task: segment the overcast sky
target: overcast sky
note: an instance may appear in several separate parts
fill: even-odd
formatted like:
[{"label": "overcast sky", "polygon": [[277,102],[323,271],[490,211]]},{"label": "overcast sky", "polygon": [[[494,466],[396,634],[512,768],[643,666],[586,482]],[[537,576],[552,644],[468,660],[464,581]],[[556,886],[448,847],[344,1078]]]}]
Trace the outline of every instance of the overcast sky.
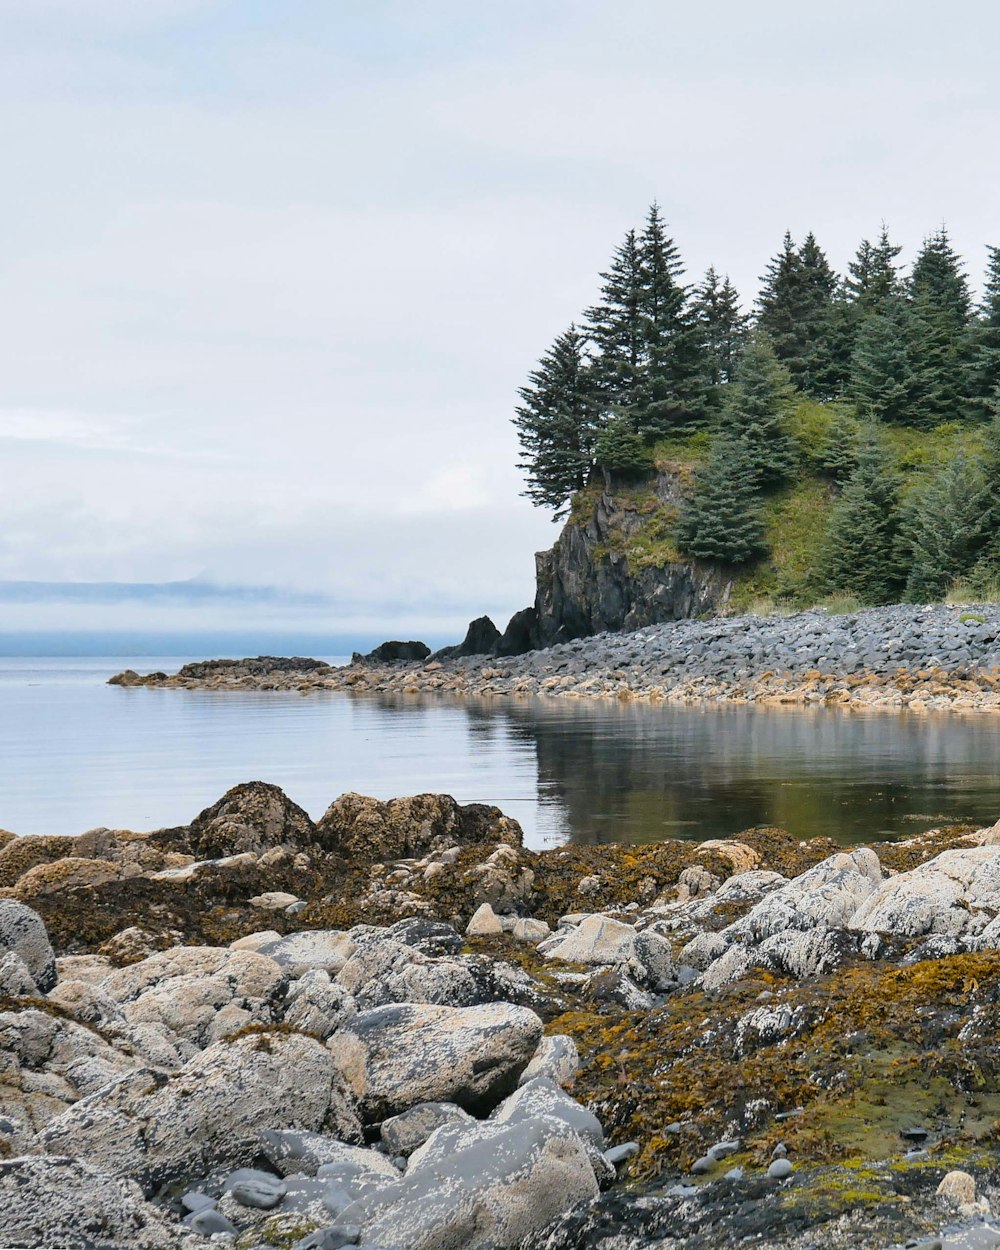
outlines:
[{"label": "overcast sky", "polygon": [[944,220],[978,281],[987,243],[1000,243],[998,5],[974,2],[743,0],[397,0],[0,0],[0,139],[5,177],[0,226],[0,579],[159,581],[192,578],[320,590],[343,604],[338,627],[385,618],[387,627],[460,624],[484,609],[501,618],[533,598],[533,552],[556,537],[548,516],[521,499],[511,415],[516,388],[546,345],[590,302],[613,245],[657,197],[694,278],[713,262],[749,296],[784,230],[814,230],[838,267],[884,217],[908,254]]}]

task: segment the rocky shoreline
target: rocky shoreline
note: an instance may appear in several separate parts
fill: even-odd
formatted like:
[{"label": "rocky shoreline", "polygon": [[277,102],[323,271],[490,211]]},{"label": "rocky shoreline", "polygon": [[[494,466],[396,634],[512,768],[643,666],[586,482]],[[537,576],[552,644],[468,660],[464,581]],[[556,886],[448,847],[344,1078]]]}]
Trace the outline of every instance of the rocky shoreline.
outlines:
[{"label": "rocky shoreline", "polygon": [[991,1212],[1000,1201],[1000,829],[951,828],[846,853],[826,839],[797,840],[775,829],[754,829],[730,840],[525,850],[518,825],[497,809],[430,794],[386,802],[345,794],[316,822],[275,787],[256,782],[237,787],[185,826],[143,834],[103,828],[64,838],[0,836],[0,1245],[190,1250],[206,1245],[307,1250],[352,1245],[380,1250],[708,1250],[746,1245],[786,1250],[1000,1245]]},{"label": "rocky shoreline", "polygon": [[716,703],[894,709],[1000,712],[1000,604],[976,605],[890,606],[835,617],[817,610],[786,617],[734,617],[660,624],[628,633],[602,634],[503,659],[479,655],[445,655],[388,664],[359,659],[342,669],[304,658],[221,660],[186,665],[176,674],[156,673],[143,676],[129,670],[110,679],[116,685],[220,690],[349,691],[357,693],[432,694],[487,696],[638,699],[683,704]]}]

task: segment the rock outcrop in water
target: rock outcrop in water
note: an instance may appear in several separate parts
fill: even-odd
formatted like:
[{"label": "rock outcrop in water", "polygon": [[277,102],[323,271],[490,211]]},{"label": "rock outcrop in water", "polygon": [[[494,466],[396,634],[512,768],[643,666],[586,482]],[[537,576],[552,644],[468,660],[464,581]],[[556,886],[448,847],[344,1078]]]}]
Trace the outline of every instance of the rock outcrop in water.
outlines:
[{"label": "rock outcrop in water", "polygon": [[[317,824],[276,788],[249,782],[167,835],[99,830],[61,842],[66,855],[22,870],[0,894],[0,1244],[194,1250],[223,1233],[241,1246],[512,1250],[712,1250],[751,1244],[764,1250],[989,1246],[999,1239],[981,1223],[1000,1196],[995,1127],[1000,1118],[1000,832],[959,827],[853,851],[760,828],[730,840],[525,850],[516,823],[492,808],[463,808],[444,795],[381,803],[347,795]],[[67,870],[29,907],[19,898],[26,877],[69,861],[111,864],[129,873],[95,885]]]}]

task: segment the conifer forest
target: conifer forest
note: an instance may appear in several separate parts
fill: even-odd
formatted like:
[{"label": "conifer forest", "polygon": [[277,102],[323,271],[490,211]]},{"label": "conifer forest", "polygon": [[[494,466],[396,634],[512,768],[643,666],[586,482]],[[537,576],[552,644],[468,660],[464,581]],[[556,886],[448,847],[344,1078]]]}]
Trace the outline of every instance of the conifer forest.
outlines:
[{"label": "conifer forest", "polygon": [[[885,225],[874,240],[862,240],[844,275],[835,272],[812,232],[797,242],[788,232],[767,266],[751,310],[727,277],[711,267],[698,284],[687,283],[679,251],[654,203],[641,229],[628,231],[599,279],[596,302],[552,342],[521,389],[515,420],[528,496],[540,506],[581,516],[602,489],[632,495],[646,518],[644,535],[627,553],[633,559],[713,561],[731,571],[745,607],[761,596],[795,607],[837,596],[865,605],[899,601],[930,602],[958,592],[973,598],[997,598],[1000,570],[1000,246],[985,247],[985,272],[976,287],[943,226],[928,236],[908,267]],[[665,474],[678,485],[669,502],[653,487]]]}]

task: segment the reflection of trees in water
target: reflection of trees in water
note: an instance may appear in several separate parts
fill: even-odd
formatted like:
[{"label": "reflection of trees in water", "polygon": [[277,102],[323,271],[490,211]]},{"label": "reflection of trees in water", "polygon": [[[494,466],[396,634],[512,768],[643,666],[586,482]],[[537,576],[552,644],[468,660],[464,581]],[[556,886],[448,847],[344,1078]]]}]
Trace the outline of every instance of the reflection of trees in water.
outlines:
[{"label": "reflection of trees in water", "polygon": [[[635,703],[495,700],[445,701],[462,716],[471,740],[533,749],[537,763],[538,802],[560,808],[575,841],[723,836],[757,824],[776,824],[803,836],[826,834],[847,841],[915,832],[939,819],[993,821],[1000,813],[1000,782],[996,781],[1000,727],[984,718],[848,713],[820,709],[690,708]],[[398,697],[385,697],[384,706],[401,707]]]}]

